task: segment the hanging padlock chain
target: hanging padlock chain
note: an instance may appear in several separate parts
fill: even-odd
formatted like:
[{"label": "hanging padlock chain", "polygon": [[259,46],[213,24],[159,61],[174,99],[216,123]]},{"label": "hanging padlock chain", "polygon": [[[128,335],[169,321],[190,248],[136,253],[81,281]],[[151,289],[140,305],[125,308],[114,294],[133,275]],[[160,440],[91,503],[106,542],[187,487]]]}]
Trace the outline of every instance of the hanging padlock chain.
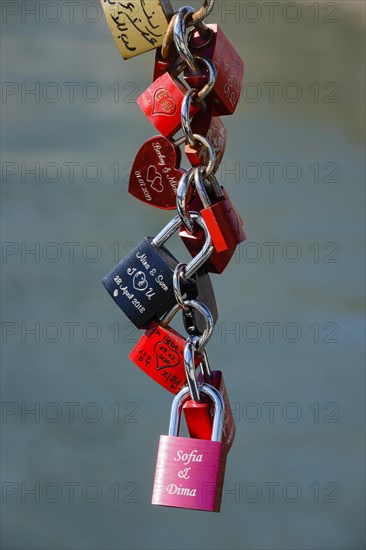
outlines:
[{"label": "hanging padlock chain", "polygon": [[[214,6],[214,0],[203,0],[200,9],[184,6],[175,13],[169,0],[101,0],[111,32],[123,57],[127,59],[151,50],[156,50],[152,83],[135,101],[159,133],[146,141],[140,148],[132,165],[128,192],[145,204],[165,210],[177,210],[177,215],[153,237],[146,237],[123,258],[103,280],[105,288],[116,304],[138,329],[144,329],[144,333],[130,353],[130,358],[137,367],[162,387],[176,396],[172,408],[169,436],[161,438],[153,494],[153,504],[211,511],[220,511],[226,457],[235,436],[235,426],[222,372],[210,369],[207,348],[218,318],[218,311],[210,274],[222,272],[233,256],[237,245],[246,239],[242,220],[230,198],[215,176],[225,153],[227,130],[219,117],[234,113],[241,94],[245,64],[218,24],[204,23]],[[184,263],[179,261],[165,245],[167,241],[176,231],[193,259]],[[177,452],[202,458],[189,464],[190,477],[182,476],[182,466],[176,463]],[[178,311],[182,314],[185,336],[170,325]],[[183,410],[190,438],[179,437],[179,418]],[[202,487],[207,483],[214,487],[211,495],[202,495]],[[191,166],[187,170],[182,163],[181,145]]]}]

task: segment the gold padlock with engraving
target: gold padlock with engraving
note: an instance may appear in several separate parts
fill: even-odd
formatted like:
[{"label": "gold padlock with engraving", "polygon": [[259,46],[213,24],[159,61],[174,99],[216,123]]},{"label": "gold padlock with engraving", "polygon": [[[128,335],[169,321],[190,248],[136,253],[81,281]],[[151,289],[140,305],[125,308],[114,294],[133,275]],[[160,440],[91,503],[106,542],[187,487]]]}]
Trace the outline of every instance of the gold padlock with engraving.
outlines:
[{"label": "gold padlock with engraving", "polygon": [[114,39],[123,58],[127,59],[157,48],[162,45],[169,21],[173,14],[173,9],[169,0],[101,0],[102,6]]}]

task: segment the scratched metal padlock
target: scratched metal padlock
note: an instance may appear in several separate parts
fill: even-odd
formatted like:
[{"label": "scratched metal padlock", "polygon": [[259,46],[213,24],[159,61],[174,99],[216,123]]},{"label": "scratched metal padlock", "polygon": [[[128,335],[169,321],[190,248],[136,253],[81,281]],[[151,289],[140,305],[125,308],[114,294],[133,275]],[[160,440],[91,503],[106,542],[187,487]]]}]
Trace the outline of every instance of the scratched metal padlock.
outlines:
[{"label": "scratched metal padlock", "polygon": [[[201,364],[203,372],[199,372],[197,378],[198,384],[208,383],[217,389],[222,396],[225,407],[224,423],[222,441],[225,443],[228,453],[235,439],[236,427],[222,371],[217,370],[211,371],[209,366],[206,352],[205,351],[203,360]],[[198,402],[192,399],[187,400],[184,404],[183,409],[188,430],[191,437],[195,437],[201,439],[211,439],[214,410],[213,411],[212,402],[204,396],[201,396],[201,400]]]},{"label": "scratched metal padlock", "polygon": [[181,153],[180,148],[175,146],[170,140],[163,136],[153,136],[144,143],[138,152],[132,167],[129,182],[129,193],[139,200],[154,207],[168,210],[172,210],[176,208],[176,193],[179,182],[185,171],[179,168],[181,160]]},{"label": "scratched metal padlock", "polygon": [[[167,71],[158,78],[138,97],[137,102],[143,112],[154,126],[156,127],[161,134],[167,137],[172,137],[181,127],[181,108],[183,100],[187,92],[187,88],[175,77],[171,76]],[[190,113],[192,117],[198,110],[198,106],[192,104]]]},{"label": "scratched metal padlock", "polygon": [[[115,302],[137,328],[147,328],[152,320],[162,317],[175,303],[175,296],[172,282],[175,269],[178,264],[177,260],[163,245],[179,228],[181,224],[180,216],[175,216],[162,230],[155,238],[147,237],[141,242],[104,278],[102,282],[107,291]],[[194,274],[208,259],[212,251],[211,238],[208,232],[206,225],[201,216],[197,213],[194,217],[195,222],[202,228],[206,236],[206,240],[199,254],[195,256],[186,267],[187,282]]]},{"label": "scratched metal padlock", "polygon": [[195,186],[198,192],[191,205],[186,203],[185,199],[186,195],[184,188],[189,186],[189,181],[193,172],[185,174],[182,178],[177,191],[177,204],[181,217],[187,228],[182,228],[180,236],[190,253],[194,256],[202,245],[203,234],[199,231],[190,231],[189,210],[199,211],[204,219],[212,237],[212,242],[214,246],[214,251],[204,266],[208,271],[214,273],[222,273],[230,261],[238,244],[246,240],[241,218],[225,190],[213,178],[215,194],[212,205],[202,179],[202,169],[197,167],[194,171]]},{"label": "scratched metal padlock", "polygon": [[[213,90],[206,99],[207,102],[212,102],[218,115],[228,115],[234,113],[240,98],[242,89],[244,74],[244,63],[243,61],[221,29],[217,24],[209,24],[208,27],[211,31],[211,37],[207,40],[198,32],[194,33],[189,40],[189,48],[192,55],[210,59],[216,68],[217,76],[215,85]],[[207,80],[207,71],[200,71],[193,73],[187,68],[184,74],[185,81],[193,88],[202,89]]]},{"label": "scratched metal padlock", "polygon": [[101,0],[102,5],[110,30],[115,41],[123,58],[126,59],[139,55],[159,47],[162,45],[169,22],[173,14],[173,9],[169,0],[130,0],[126,1],[110,0]]},{"label": "scratched metal padlock", "polygon": [[222,436],[224,412],[224,403],[221,395],[218,390],[204,383],[200,388],[200,392],[207,394],[214,404],[215,410],[211,441],[193,438],[185,438],[178,436],[181,409],[185,399],[189,398],[190,393],[188,388],[183,388],[175,397],[172,405],[169,429],[169,435],[160,437],[152,500],[152,504],[157,505],[216,512],[220,511],[222,496],[222,491],[226,465],[227,451],[221,440]]},{"label": "scratched metal padlock", "polygon": [[[215,152],[216,161],[215,162],[214,171],[216,171],[221,162],[225,152],[227,134],[226,129],[220,118],[215,112],[212,106],[206,109],[206,111],[201,111],[194,116],[191,122],[191,127],[192,133],[202,135],[208,139],[212,145]],[[207,148],[201,142],[197,142],[193,145],[187,144],[185,147],[185,152],[188,159],[192,166],[197,167],[195,166],[207,165],[209,161],[209,156]]]},{"label": "scratched metal padlock", "polygon": [[[170,326],[170,323],[176,313],[181,309],[176,306],[160,321],[152,321],[145,333],[140,339],[128,357],[144,372],[163,387],[174,394],[178,393],[187,382],[185,373],[184,354],[186,339]],[[200,303],[195,300],[188,300],[184,303],[189,307],[198,311],[206,318],[206,325],[205,330],[200,340],[199,345],[204,348],[212,334],[214,323],[210,312],[205,305]],[[200,364],[203,359],[203,355],[197,351],[195,358],[195,368]]]}]

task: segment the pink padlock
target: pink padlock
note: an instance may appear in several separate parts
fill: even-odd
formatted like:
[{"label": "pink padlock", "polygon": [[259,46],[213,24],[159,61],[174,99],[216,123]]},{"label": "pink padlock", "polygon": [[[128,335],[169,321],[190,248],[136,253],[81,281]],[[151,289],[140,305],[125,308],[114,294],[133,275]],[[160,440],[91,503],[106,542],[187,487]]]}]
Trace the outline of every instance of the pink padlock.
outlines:
[{"label": "pink padlock", "polygon": [[226,446],[222,442],[224,410],[224,403],[221,395],[218,390],[207,384],[199,385],[200,391],[212,399],[215,409],[211,441],[198,439],[178,437],[178,431],[181,411],[184,401],[190,397],[190,392],[188,388],[183,388],[176,396],[172,405],[168,436],[160,436],[157,464],[153,491],[152,504],[173,507],[215,512],[220,511],[227,454]]}]

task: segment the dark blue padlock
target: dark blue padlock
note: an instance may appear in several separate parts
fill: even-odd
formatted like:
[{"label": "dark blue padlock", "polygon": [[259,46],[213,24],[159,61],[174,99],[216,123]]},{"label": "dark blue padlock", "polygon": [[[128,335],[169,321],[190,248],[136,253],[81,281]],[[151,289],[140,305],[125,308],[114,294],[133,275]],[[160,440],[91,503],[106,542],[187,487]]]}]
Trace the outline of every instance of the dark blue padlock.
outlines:
[{"label": "dark blue padlock", "polygon": [[[156,237],[145,237],[143,241],[124,258],[119,263],[102,281],[108,293],[120,308],[137,328],[146,328],[153,319],[158,319],[168,311],[176,302],[173,286],[173,277],[178,261],[163,245],[181,226],[181,217],[175,216]],[[194,286],[195,282],[191,278],[209,258],[213,249],[211,238],[204,221],[198,212],[190,214],[194,220],[204,231],[206,240],[202,249],[198,255],[193,258],[186,268],[185,273],[185,281],[182,289],[185,293],[190,286]]]}]

